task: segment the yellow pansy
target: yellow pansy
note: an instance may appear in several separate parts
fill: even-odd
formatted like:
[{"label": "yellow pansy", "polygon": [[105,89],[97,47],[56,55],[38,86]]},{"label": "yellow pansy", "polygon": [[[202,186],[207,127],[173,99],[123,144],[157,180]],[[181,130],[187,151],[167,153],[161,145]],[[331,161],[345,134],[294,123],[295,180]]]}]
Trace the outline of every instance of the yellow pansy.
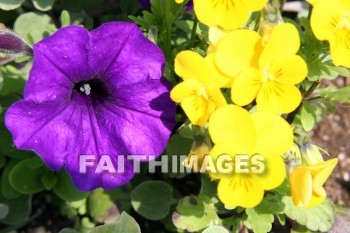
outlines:
[{"label": "yellow pansy", "polygon": [[291,168],[289,179],[292,196],[294,204],[298,207],[310,207],[318,205],[325,199],[326,195],[323,185],[330,175],[335,167],[339,159],[332,159],[325,162],[313,165],[304,165]]},{"label": "yellow pansy", "polygon": [[296,54],[299,49],[300,45],[299,35],[297,29],[291,24],[285,23],[276,26],[267,39],[253,31],[245,29],[236,30],[228,34],[218,42],[215,58],[215,62],[220,70],[230,77],[234,77],[232,86],[231,95],[232,101],[241,106],[247,105],[255,99],[259,110],[269,111],[273,111],[277,113],[287,113],[291,112],[297,108],[301,101],[301,94],[299,90],[295,85],[304,80],[307,75],[307,66],[304,60]]},{"label": "yellow pansy", "polygon": [[325,40],[329,41],[330,45],[331,56],[334,64],[337,66],[344,66],[350,68],[350,1],[338,0],[319,0],[315,5],[312,12],[311,19],[311,26],[314,33],[318,40]]},{"label": "yellow pansy", "polygon": [[222,76],[218,70],[217,70],[213,61],[205,58],[193,51],[183,51],[178,54],[175,59],[175,71],[184,81],[173,88],[170,95],[172,100],[178,103],[181,103],[181,106],[191,122],[194,125],[204,126],[212,113],[213,113],[215,109],[226,104],[226,101],[219,88],[226,85],[229,80]]},{"label": "yellow pansy", "polygon": [[257,11],[263,8],[269,0],[205,0],[194,0],[194,10],[196,15],[200,22],[210,26],[219,26],[225,29],[230,30],[236,29],[241,27],[245,24],[248,19],[250,12]]},{"label": "yellow pansy", "polygon": [[220,156],[225,155],[231,156],[234,160],[241,156],[247,156],[251,159],[257,155],[262,156],[263,170],[259,173],[253,171],[258,167],[254,167],[254,163],[250,160],[247,165],[248,172],[241,173],[236,170],[230,173],[220,173],[220,169],[216,174],[210,174],[212,178],[220,179],[218,186],[218,197],[226,206],[241,206],[246,208],[250,208],[259,204],[263,198],[264,194],[264,190],[270,190],[276,188],[282,183],[286,176],[285,166],[281,155],[286,152],[292,147],[293,141],[293,133],[289,124],[282,118],[276,114],[264,112],[258,112],[251,114],[246,110],[241,107],[234,105],[227,105],[216,110],[209,119],[209,133],[215,145],[211,151],[210,154],[215,161],[218,161]]}]

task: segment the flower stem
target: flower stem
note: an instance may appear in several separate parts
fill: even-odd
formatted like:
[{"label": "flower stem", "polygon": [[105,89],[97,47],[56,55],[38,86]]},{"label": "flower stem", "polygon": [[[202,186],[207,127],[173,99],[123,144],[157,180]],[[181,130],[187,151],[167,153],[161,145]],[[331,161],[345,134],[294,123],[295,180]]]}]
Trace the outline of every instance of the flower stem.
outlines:
[{"label": "flower stem", "polygon": [[189,44],[189,48],[192,48],[195,42],[196,33],[198,25],[198,19],[195,17],[193,24],[191,35],[191,36]]}]

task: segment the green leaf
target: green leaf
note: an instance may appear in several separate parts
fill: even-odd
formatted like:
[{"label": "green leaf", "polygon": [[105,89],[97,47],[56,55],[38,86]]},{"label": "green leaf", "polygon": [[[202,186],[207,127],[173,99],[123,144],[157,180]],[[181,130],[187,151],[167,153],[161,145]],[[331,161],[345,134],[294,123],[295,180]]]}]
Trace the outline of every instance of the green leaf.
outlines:
[{"label": "green leaf", "polygon": [[306,101],[304,101],[302,107],[300,115],[301,122],[303,127],[307,132],[312,130],[316,122],[317,117],[316,113],[317,109],[315,105],[310,104]]},{"label": "green leaf", "polygon": [[326,99],[327,100],[334,101],[334,102],[350,104],[350,86],[345,87],[340,89],[335,89],[331,87],[329,88],[323,89],[320,94],[322,98]]},{"label": "green leaf", "polygon": [[205,174],[202,174],[201,177],[201,185],[200,194],[208,197],[212,199],[213,200],[214,198],[216,202],[217,200],[217,182],[210,179],[209,175]]},{"label": "green leaf", "polygon": [[0,220],[5,218],[8,214],[9,213],[9,209],[8,205],[1,203],[0,204]]},{"label": "green leaf", "polygon": [[181,158],[180,156],[186,156],[189,154],[193,141],[192,139],[185,138],[179,135],[180,134],[176,134],[171,137],[169,142],[166,148],[166,153],[169,157],[169,163],[167,167],[172,168],[173,166],[173,162],[177,160],[176,164],[177,168],[176,171],[179,171],[184,170],[184,172],[174,172],[170,169],[169,173],[167,175],[172,178],[182,178],[186,176],[186,169],[182,166],[180,162],[179,162]]},{"label": "green leaf", "polygon": [[296,207],[293,203],[291,196],[285,196],[281,199],[285,206],[285,210],[284,211],[287,216],[291,219],[296,221],[300,224],[306,226],[310,230],[315,231],[328,232],[332,228],[335,219],[332,205],[330,201],[326,200],[319,205],[314,207],[304,208]]},{"label": "green leaf", "polygon": [[25,0],[0,0],[0,9],[5,10],[13,10],[21,6]]},{"label": "green leaf", "polygon": [[173,191],[172,187],[168,184],[162,181],[147,181],[137,186],[131,193],[131,202],[134,209],[137,213],[146,218],[152,220],[160,220],[167,216],[169,212],[171,204],[173,203]]},{"label": "green leaf", "polygon": [[63,10],[60,17],[61,22],[61,26],[64,27],[69,26],[71,24],[71,20],[69,12],[65,10]]},{"label": "green leaf", "polygon": [[31,196],[27,195],[23,195],[15,199],[8,199],[4,198],[0,193],[0,203],[3,203],[7,205],[9,210],[8,215],[7,213],[6,217],[1,220],[0,221],[1,222],[5,224],[12,225],[20,224],[27,220],[30,215],[32,207],[31,204]]},{"label": "green leaf", "polygon": [[93,191],[89,197],[88,202],[88,207],[90,215],[94,218],[95,221],[102,223],[109,223],[113,222],[119,217],[119,213],[116,206],[112,200],[111,200],[110,196],[103,191],[103,189],[97,189]]},{"label": "green leaf", "polygon": [[141,232],[140,228],[135,220],[125,212],[123,212],[119,221],[113,224],[109,224],[101,226],[99,226],[91,230],[89,233],[112,233],[110,232],[117,233],[141,233]]},{"label": "green leaf", "polygon": [[30,34],[33,39],[35,43],[41,40],[56,31],[56,28],[51,19],[48,15],[40,13],[28,12],[30,13],[25,13],[20,15],[15,22],[14,26],[14,30],[23,38],[27,38],[27,35]]},{"label": "green leaf", "polygon": [[61,233],[79,233],[75,230],[70,228],[65,228],[60,231],[58,232]]},{"label": "green leaf", "polygon": [[10,183],[9,179],[9,175],[13,168],[17,165],[18,161],[14,161],[12,160],[6,164],[6,166],[3,171],[1,178],[1,192],[4,197],[8,199],[13,199],[18,197],[22,194],[15,189],[14,189]]},{"label": "green leaf", "polygon": [[28,195],[32,194],[37,193],[45,189],[45,188],[41,181],[41,177],[44,173],[44,169],[43,167],[35,168],[30,168],[29,164],[32,160],[31,158],[22,161],[17,164],[16,165],[11,171],[9,175],[10,183],[14,189],[23,194],[28,194]]},{"label": "green leaf", "polygon": [[172,217],[174,225],[178,228],[184,230],[191,232],[199,231],[207,227],[220,223],[220,220],[216,212],[216,209],[214,205],[208,197],[200,195],[201,196],[189,196],[182,199],[178,205],[175,212],[174,212]]},{"label": "green leaf", "polygon": [[55,0],[32,0],[33,4],[35,8],[41,11],[47,11],[51,10]]},{"label": "green leaf", "polygon": [[6,157],[4,155],[0,154],[0,169],[2,169],[6,164]]},{"label": "green leaf", "polygon": [[350,72],[347,68],[341,67],[336,67],[330,62],[332,61],[323,61],[318,59],[308,63],[308,79],[311,81],[320,81],[321,79],[325,79],[332,80],[338,77],[339,76],[350,77]]},{"label": "green leaf", "polygon": [[66,172],[63,171],[58,174],[57,179],[57,183],[53,189],[54,193],[58,196],[64,200],[69,201],[77,201],[85,198],[91,193],[87,192],[83,192],[77,189],[69,176]]},{"label": "green leaf", "polygon": [[245,212],[248,216],[248,221],[251,225],[254,232],[257,233],[265,233],[270,232],[272,228],[272,224],[274,221],[274,214],[283,211],[284,207],[282,202],[281,201],[281,196],[276,194],[276,195],[267,194],[259,205],[253,208],[247,208]]},{"label": "green leaf", "polygon": [[43,184],[46,190],[50,190],[56,185],[57,181],[57,176],[54,175],[54,173],[50,173],[52,172],[45,174],[41,177],[41,181]]},{"label": "green leaf", "polygon": [[230,233],[227,229],[221,226],[212,226],[208,228],[203,231],[202,233]]},{"label": "green leaf", "polygon": [[131,204],[131,195],[132,187],[130,183],[127,183],[127,184],[112,190],[106,192],[110,197],[112,201],[116,203],[120,212],[124,211],[129,213],[132,207]]}]

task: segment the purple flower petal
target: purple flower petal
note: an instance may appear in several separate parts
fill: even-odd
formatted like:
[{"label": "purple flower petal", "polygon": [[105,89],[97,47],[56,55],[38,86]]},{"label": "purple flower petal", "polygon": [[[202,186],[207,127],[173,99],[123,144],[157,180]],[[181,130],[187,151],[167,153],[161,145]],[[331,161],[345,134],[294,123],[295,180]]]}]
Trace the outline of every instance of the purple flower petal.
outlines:
[{"label": "purple flower petal", "polygon": [[[85,191],[100,187],[107,189],[117,187],[129,181],[134,174],[132,163],[126,159],[126,155],[152,155],[159,156],[165,147],[175,124],[175,105],[169,97],[170,84],[162,77],[164,57],[159,48],[145,37],[135,24],[114,22],[106,24],[90,33],[82,27],[74,26],[64,28],[34,46],[34,63],[25,90],[25,99],[17,102],[7,111],[5,119],[6,125],[13,135],[15,145],[21,149],[33,150],[38,154],[49,168],[59,171],[64,165],[78,188]],[[116,172],[96,172],[99,161],[107,155]],[[93,165],[88,167],[85,173],[81,172],[81,158],[88,155],[93,161]],[[118,158],[124,158],[125,163],[117,164]]]}]

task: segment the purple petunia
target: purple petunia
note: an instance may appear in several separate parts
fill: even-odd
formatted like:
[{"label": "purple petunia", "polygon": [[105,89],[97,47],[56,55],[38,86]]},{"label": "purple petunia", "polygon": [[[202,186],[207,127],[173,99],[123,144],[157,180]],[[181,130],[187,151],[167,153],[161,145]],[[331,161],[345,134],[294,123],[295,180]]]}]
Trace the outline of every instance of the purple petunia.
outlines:
[{"label": "purple petunia", "polygon": [[[140,4],[144,7],[149,9],[150,7],[151,9],[151,4],[150,0],[139,0]],[[187,9],[188,11],[193,9],[193,0],[189,0],[189,1],[187,5]]]},{"label": "purple petunia", "polygon": [[[19,148],[36,152],[50,169],[58,171],[65,167],[77,188],[87,191],[100,187],[111,189],[128,182],[134,175],[133,162],[124,158],[128,155],[148,155],[159,156],[166,146],[172,130],[175,125],[175,105],[169,97],[170,83],[162,76],[165,60],[161,50],[157,46],[147,39],[135,24],[121,22],[105,23],[91,32],[79,26],[70,26],[59,30],[53,35],[34,45],[34,61],[30,76],[25,88],[24,99],[13,104],[6,113],[5,122],[8,129],[12,132],[15,145]],[[109,156],[117,173],[96,172],[97,163],[103,156]],[[82,173],[80,157],[88,155],[91,161],[95,161],[94,165]],[[121,163],[117,161],[121,156],[126,160]]]}]

